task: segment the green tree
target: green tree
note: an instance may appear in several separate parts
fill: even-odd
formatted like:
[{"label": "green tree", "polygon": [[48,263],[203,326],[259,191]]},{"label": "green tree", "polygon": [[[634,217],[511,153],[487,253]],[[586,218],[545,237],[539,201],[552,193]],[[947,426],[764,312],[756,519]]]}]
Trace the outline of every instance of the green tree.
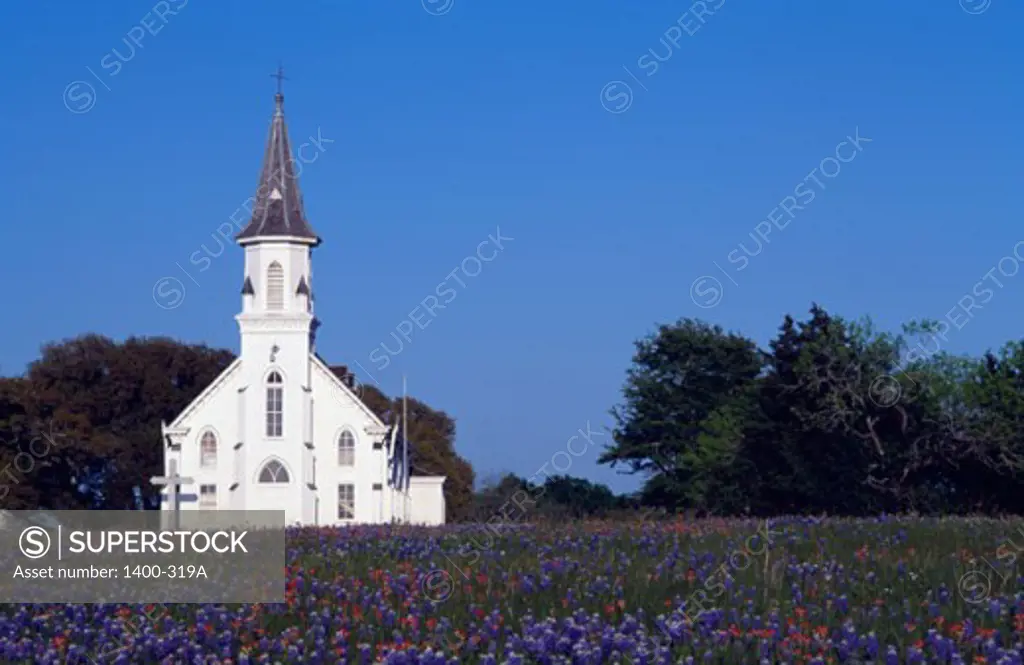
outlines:
[{"label": "green tree", "polygon": [[627,467],[629,472],[646,474],[648,478],[644,491],[645,502],[678,509],[708,506],[710,489],[727,481],[725,473],[742,442],[742,433],[747,412],[753,408],[753,390],[764,360],[753,341],[702,322],[685,319],[673,325],[662,325],[655,334],[637,342],[633,362],[623,389],[624,404],[611,410],[616,425],[613,431],[613,443],[599,459],[601,463]]},{"label": "green tree", "polygon": [[1019,513],[1024,511],[1024,387],[1024,344],[1012,341],[997,352],[986,353],[982,359],[957,358],[943,354],[919,365],[919,373],[928,375],[942,396],[941,409],[934,418],[934,425],[941,433],[946,455],[947,486],[956,489],[960,509],[989,512],[1009,511]]},{"label": "green tree", "polygon": [[562,475],[546,478],[541,495],[544,503],[559,507],[563,513],[573,518],[602,517],[619,507],[619,501],[615,494],[605,485],[594,483],[586,479]]},{"label": "green tree", "polygon": [[1024,344],[1012,343],[977,360],[941,352],[941,328],[933,323],[907,325],[900,336],[877,332],[869,320],[847,321],[813,305],[806,321],[787,316],[765,352],[757,352],[752,342],[693,320],[660,329],[659,335],[640,341],[624,392],[625,404],[614,411],[619,423],[614,447],[601,458],[604,463],[624,463],[649,476],[641,496],[645,505],[727,514],[820,513],[858,515],[897,512],[1021,511],[1024,468]]},{"label": "green tree", "polygon": [[[25,388],[21,393],[21,404],[31,425],[61,434],[60,444],[52,452],[48,489],[62,488],[73,493],[77,507],[86,508],[94,498],[104,507],[115,509],[131,508],[134,503],[133,487],[140,486],[148,499],[157,500],[160,491],[143,480],[163,470],[160,421],[170,421],[234,359],[232,353],[199,345],[187,345],[165,338],[131,338],[120,344],[100,335],[87,335],[44,347],[41,358],[31,364],[24,378]],[[86,479],[103,488],[101,497],[84,496],[69,489],[82,483]],[[50,507],[46,498],[39,507]],[[58,493],[55,498],[70,499]]]},{"label": "green tree", "polygon": [[750,451],[759,472],[759,512],[774,509],[786,512],[826,512],[854,514],[884,507],[873,504],[875,492],[866,488],[874,454],[885,454],[871,449],[879,435],[880,419],[873,392],[880,392],[879,385],[889,386],[889,367],[884,353],[870,354],[864,350],[876,342],[867,330],[858,333],[817,305],[813,305],[808,320],[798,323],[787,315],[777,337],[769,345],[768,366],[760,385],[760,403],[767,422],[760,428]]}]

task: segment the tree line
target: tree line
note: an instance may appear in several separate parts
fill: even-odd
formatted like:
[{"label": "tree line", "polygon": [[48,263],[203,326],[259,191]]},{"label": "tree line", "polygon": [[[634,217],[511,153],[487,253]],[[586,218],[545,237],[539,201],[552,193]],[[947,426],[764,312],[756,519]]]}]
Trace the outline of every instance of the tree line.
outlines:
[{"label": "tree line", "polygon": [[974,358],[947,352],[951,326],[943,321],[913,322],[896,334],[878,332],[868,319],[845,320],[814,304],[804,322],[787,315],[765,350],[744,336],[698,320],[681,319],[636,342],[635,353],[623,387],[622,403],[613,409],[615,441],[599,461],[645,477],[638,501],[643,505],[721,515],[827,514],[856,516],[887,512],[944,514],[1024,512],[1024,348],[1018,340]]},{"label": "tree line", "polygon": [[[868,319],[846,320],[814,304],[803,322],[786,315],[776,335],[764,349],[748,337],[696,319],[680,319],[637,341],[619,404],[610,411],[615,423],[612,440],[598,461],[643,480],[637,493],[617,496],[607,486],[568,476],[550,477],[540,486],[510,473],[474,489],[475,471],[455,450],[456,422],[448,414],[412,397],[409,401],[413,474],[444,475],[449,521],[484,521],[507,512],[511,497],[528,497],[515,520],[609,517],[643,511],[719,515],[829,514],[858,516],[883,513],[1024,513],[1024,342],[1012,342],[976,357],[948,353],[949,324],[925,321],[906,325],[899,334],[879,332]],[[162,472],[160,421],[170,421],[235,358],[232,352],[160,338],[131,338],[122,343],[91,334],[47,346],[21,377],[0,378],[0,507],[10,509],[153,508],[160,492],[143,480]],[[385,421],[400,408],[399,400],[369,385],[360,387],[360,397]]]}]

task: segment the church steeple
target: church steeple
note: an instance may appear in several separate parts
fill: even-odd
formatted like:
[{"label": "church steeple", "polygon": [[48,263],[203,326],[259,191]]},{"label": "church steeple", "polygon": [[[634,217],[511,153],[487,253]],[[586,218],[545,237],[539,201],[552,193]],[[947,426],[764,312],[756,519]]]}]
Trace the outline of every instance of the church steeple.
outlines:
[{"label": "church steeple", "polygon": [[276,76],[278,80],[278,90],[275,96],[275,108],[265,152],[260,179],[255,198],[252,220],[235,238],[240,244],[245,245],[263,239],[272,240],[296,239],[305,244],[317,245],[321,241],[306,220],[285,121],[283,107],[284,99],[279,82],[284,78],[280,68]]}]

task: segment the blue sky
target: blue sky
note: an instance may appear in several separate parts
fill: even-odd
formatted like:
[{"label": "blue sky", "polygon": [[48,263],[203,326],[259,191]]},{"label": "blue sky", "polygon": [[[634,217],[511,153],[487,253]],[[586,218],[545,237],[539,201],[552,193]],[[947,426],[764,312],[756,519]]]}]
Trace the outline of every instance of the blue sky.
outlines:
[{"label": "blue sky", "polygon": [[[242,252],[211,239],[254,191],[275,92],[269,74],[284,61],[287,116],[294,145],[311,141],[302,179],[308,217],[325,242],[314,254],[320,352],[333,363],[361,367],[394,394],[407,374],[410,391],[458,419],[458,447],[483,476],[506,469],[529,477],[553,462],[576,474],[632,490],[637,482],[596,464],[598,444],[567,443],[577,429],[608,424],[637,338],[678,317],[700,317],[768,342],[787,312],[803,317],[812,300],[848,317],[870,314],[884,330],[913,319],[944,317],[1024,236],[1021,85],[1023,5],[1005,0],[690,2],[470,2],[228,1],[171,0],[161,3],[114,1],[103,3],[15,3],[0,23],[0,52],[7,62],[0,116],[6,128],[0,174],[8,198],[0,233],[8,295],[0,365],[6,374],[20,373],[44,343],[92,331],[112,336],[162,335],[236,349]],[[1003,286],[949,338],[949,351],[976,353],[1021,335],[1024,276],[995,276]],[[421,313],[402,350],[382,368],[381,342],[397,349],[392,333],[445,280],[457,295],[431,318]],[[503,249],[465,274],[480,243],[501,230]],[[740,271],[740,242],[753,253],[757,227],[768,240]],[[778,209],[790,195],[806,204],[786,217]],[[859,151],[841,143],[860,133]]]}]

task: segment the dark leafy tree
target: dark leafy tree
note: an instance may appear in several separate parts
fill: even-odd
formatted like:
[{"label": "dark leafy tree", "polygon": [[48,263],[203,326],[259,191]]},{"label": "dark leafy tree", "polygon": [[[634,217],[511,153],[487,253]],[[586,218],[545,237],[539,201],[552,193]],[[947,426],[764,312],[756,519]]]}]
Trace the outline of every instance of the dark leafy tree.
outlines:
[{"label": "dark leafy tree", "polygon": [[162,470],[160,422],[174,417],[233,360],[232,353],[199,345],[184,345],[166,338],[130,338],[120,345],[102,336],[88,335],[43,347],[42,357],[28,366],[19,400],[34,436],[48,431],[60,444],[54,445],[39,468],[47,472],[35,482],[44,482],[49,498],[44,497],[40,507],[50,507],[49,502],[80,504],[75,507],[131,508],[134,504],[133,488],[139,486],[152,503],[158,498],[158,490],[144,480]]},{"label": "dark leafy tree", "polygon": [[623,392],[625,404],[612,410],[616,425],[613,434],[614,442],[600,458],[599,462],[626,467],[630,472],[646,474],[650,479],[644,495],[648,501],[666,503],[678,508],[689,508],[702,505],[710,488],[727,481],[723,472],[731,465],[742,440],[742,430],[748,411],[754,407],[752,390],[763,366],[763,359],[754,342],[742,336],[724,332],[721,328],[692,320],[683,320],[673,325],[661,326],[657,333],[636,343],[636,350]]},{"label": "dark leafy tree", "polygon": [[504,524],[519,524],[539,521],[592,518],[605,518],[624,510],[637,510],[638,504],[630,498],[616,495],[605,485],[594,483],[586,479],[562,475],[547,478],[543,484],[537,485],[515,474],[507,473],[484,484],[475,495],[474,521],[490,524],[496,528]]},{"label": "dark leafy tree", "polygon": [[846,321],[815,305],[803,323],[787,316],[765,352],[758,352],[751,341],[692,320],[661,328],[657,336],[640,341],[623,392],[624,404],[613,411],[618,420],[615,444],[600,460],[649,475],[641,497],[645,505],[724,514],[823,513],[857,515],[889,512],[1021,512],[1024,471],[1024,345],[1015,342],[978,360],[942,353],[935,323],[909,324],[900,336],[877,333],[868,321]]}]

